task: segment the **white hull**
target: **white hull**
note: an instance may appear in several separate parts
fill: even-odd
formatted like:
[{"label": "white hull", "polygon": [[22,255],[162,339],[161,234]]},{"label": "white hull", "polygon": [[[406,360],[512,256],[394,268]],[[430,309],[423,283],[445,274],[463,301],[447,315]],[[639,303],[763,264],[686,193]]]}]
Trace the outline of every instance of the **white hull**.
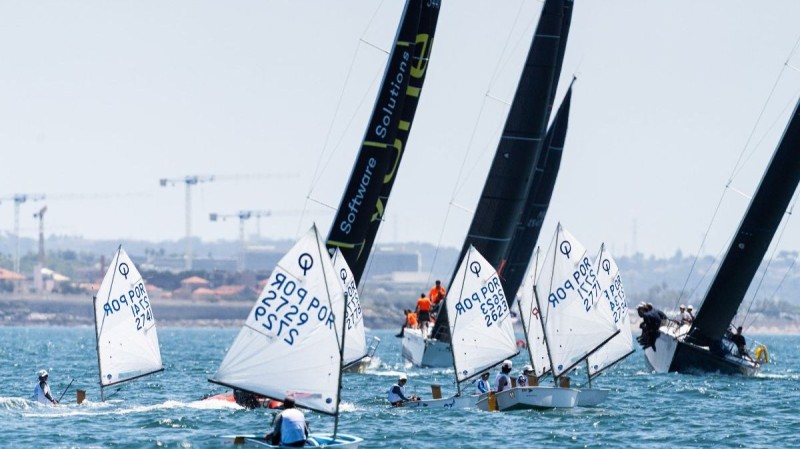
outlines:
[{"label": "white hull", "polygon": [[[580,391],[576,389],[538,386],[534,387],[513,388],[496,394],[498,409],[500,411],[527,409],[560,408],[571,408],[576,405],[579,392]],[[481,397],[477,404],[479,409],[486,411],[488,410],[488,397]]]},{"label": "white hull", "polygon": [[596,406],[603,402],[608,396],[611,390],[605,389],[597,389],[591,388],[587,389],[581,388],[578,395],[576,406],[583,407],[589,407]]},{"label": "white hull", "polygon": [[402,341],[402,354],[405,359],[411,362],[414,366],[423,367],[444,368],[452,366],[453,361],[449,344],[435,340],[427,339],[423,338],[420,330],[407,328],[405,329]]},{"label": "white hull", "polygon": [[660,334],[655,343],[656,351],[649,347],[644,351],[646,360],[651,369],[658,373],[668,373],[671,366],[678,343],[678,338],[672,334],[672,328],[661,327]]},{"label": "white hull", "polygon": [[368,356],[350,365],[343,369],[344,372],[362,374],[366,372],[371,363],[372,358]]},{"label": "white hull", "polygon": [[464,396],[436,399],[428,399],[410,402],[404,404],[402,407],[421,410],[424,409],[465,409],[475,407],[479,397],[478,395],[469,395]]},{"label": "white hull", "polygon": [[[307,440],[305,447],[322,447],[320,448],[330,447],[354,449],[358,448],[363,439],[359,437],[345,434],[337,434],[335,441],[331,433],[312,433]],[[277,446],[270,444],[262,437],[255,435],[239,435],[235,436],[224,436],[221,438],[233,440],[234,444],[246,444],[254,446],[273,448],[284,448],[287,446]]]}]

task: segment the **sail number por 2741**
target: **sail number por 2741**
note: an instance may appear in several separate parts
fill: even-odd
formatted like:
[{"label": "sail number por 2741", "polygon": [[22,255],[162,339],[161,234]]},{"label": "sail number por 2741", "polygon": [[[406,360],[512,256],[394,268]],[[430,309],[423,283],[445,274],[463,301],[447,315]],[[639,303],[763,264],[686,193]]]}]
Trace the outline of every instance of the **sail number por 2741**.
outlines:
[{"label": "sail number por 2741", "polygon": [[117,298],[110,298],[103,306],[104,313],[106,317],[110,316],[124,308],[129,309],[135,322],[136,330],[139,331],[146,329],[146,325],[153,322],[153,316],[146,290],[142,281],[135,285],[126,293],[124,293]]},{"label": "sail number por 2741", "polygon": [[276,272],[273,281],[253,311],[253,318],[263,331],[280,338],[288,345],[294,345],[301,335],[301,330],[307,328],[307,324],[314,320],[332,329],[335,319],[335,314],[315,296],[302,287],[282,272]]}]

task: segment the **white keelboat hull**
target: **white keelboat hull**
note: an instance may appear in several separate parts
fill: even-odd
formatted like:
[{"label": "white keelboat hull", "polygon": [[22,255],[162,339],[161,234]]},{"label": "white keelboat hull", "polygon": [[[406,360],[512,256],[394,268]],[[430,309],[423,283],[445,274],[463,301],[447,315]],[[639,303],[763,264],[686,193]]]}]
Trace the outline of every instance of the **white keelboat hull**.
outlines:
[{"label": "white keelboat hull", "polygon": [[423,338],[420,330],[407,328],[405,329],[402,341],[402,354],[405,359],[409,361],[415,366],[421,367],[444,368],[451,367],[453,363],[450,346],[449,344],[435,340]]},{"label": "white keelboat hull", "polygon": [[[337,434],[335,440],[332,433],[312,433],[307,440],[305,447],[318,447],[323,448],[330,447],[354,449],[358,448],[363,439],[359,437],[345,434]],[[234,445],[245,444],[253,446],[272,448],[284,448],[287,446],[276,446],[271,444],[261,436],[253,435],[239,435],[235,436],[223,436],[223,438],[233,440]]]},{"label": "white keelboat hull", "polygon": [[[563,388],[540,386],[535,387],[517,387],[507,390],[495,394],[499,411],[505,411],[527,409],[570,408],[576,406],[579,390],[570,388]],[[488,411],[488,397],[481,397],[477,405],[480,410]]]},{"label": "white keelboat hull", "polygon": [[589,389],[580,388],[578,396],[576,406],[583,407],[589,407],[596,406],[603,402],[608,396],[611,390],[605,389],[601,389],[587,388]]}]

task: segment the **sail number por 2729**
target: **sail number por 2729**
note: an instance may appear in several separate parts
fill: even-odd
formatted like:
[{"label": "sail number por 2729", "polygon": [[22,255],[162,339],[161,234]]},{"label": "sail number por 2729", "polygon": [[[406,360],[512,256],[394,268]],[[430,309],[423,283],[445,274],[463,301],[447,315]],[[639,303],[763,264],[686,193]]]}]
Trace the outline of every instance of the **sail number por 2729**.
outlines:
[{"label": "sail number por 2729", "polygon": [[263,297],[253,311],[253,320],[259,325],[261,332],[280,338],[288,345],[294,345],[301,335],[302,330],[308,328],[307,324],[315,320],[334,330],[335,314],[315,296],[289,278],[287,274],[276,270],[273,281],[268,287]]}]

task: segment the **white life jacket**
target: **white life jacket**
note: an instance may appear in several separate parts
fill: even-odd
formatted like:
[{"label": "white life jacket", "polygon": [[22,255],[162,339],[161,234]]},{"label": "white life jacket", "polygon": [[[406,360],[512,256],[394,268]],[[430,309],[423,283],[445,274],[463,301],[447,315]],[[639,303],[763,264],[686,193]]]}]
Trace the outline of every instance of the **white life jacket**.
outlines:
[{"label": "white life jacket", "polygon": [[405,396],[405,387],[398,384],[393,385],[389,390],[387,397],[388,401],[393,404],[400,401],[404,400],[402,397],[394,392],[395,387],[398,387],[402,393],[403,396]]},{"label": "white life jacket", "polygon": [[[499,393],[499,392],[503,391],[512,387],[510,375],[501,372],[497,374],[495,381],[495,391]],[[505,380],[504,384],[501,387],[501,379]]]},{"label": "white life jacket", "polygon": [[289,408],[280,413],[282,418],[280,433],[281,431],[281,444],[288,444],[306,440],[305,427],[306,423],[304,415],[301,411],[293,408]]},{"label": "white life jacket", "polygon": [[478,394],[482,394],[488,392],[490,388],[488,382],[482,379],[478,379],[480,380],[477,383],[477,390]]},{"label": "white life jacket", "polygon": [[51,404],[51,401],[46,397],[51,394],[49,386],[46,382],[37,382],[32,395],[32,400],[36,401],[42,404]]}]

